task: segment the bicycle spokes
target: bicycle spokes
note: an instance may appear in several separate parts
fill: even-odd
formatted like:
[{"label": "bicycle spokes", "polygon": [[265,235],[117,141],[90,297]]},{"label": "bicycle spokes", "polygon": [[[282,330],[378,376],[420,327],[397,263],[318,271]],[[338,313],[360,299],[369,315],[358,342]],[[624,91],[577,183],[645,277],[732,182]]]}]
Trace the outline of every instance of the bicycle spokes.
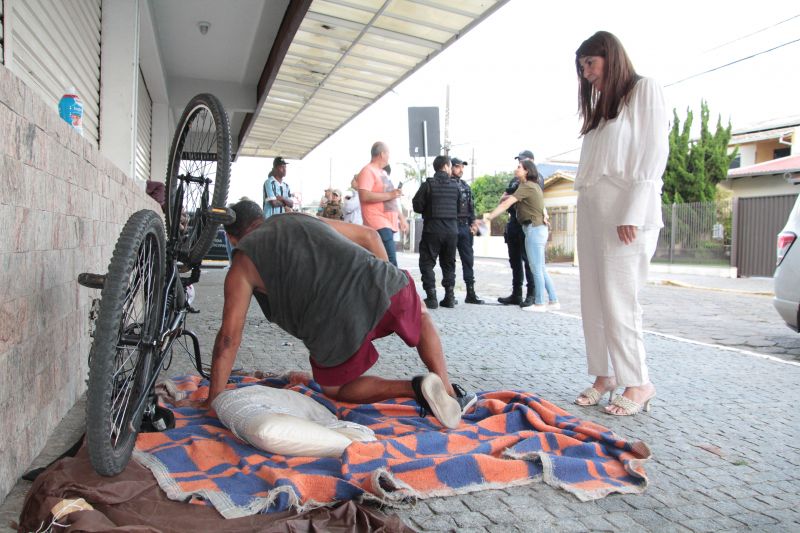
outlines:
[{"label": "bicycle spokes", "polygon": [[133,418],[131,400],[132,396],[141,386],[140,382],[147,373],[142,371],[143,360],[142,353],[154,347],[153,314],[157,312],[153,305],[158,299],[156,292],[159,286],[154,269],[157,264],[158,255],[155,249],[157,245],[153,238],[148,238],[143,243],[139,250],[131,275],[123,306],[123,312],[117,344],[115,367],[112,377],[113,387],[111,406],[111,432],[109,436],[115,446],[119,437],[126,432],[124,425]]}]

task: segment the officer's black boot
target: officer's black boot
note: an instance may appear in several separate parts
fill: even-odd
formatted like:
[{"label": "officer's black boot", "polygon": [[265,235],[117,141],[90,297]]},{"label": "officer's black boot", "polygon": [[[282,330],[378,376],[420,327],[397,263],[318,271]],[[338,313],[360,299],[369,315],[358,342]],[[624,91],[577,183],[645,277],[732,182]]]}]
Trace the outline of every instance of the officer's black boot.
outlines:
[{"label": "officer's black boot", "polygon": [[504,305],[520,305],[522,302],[521,287],[514,287],[510,296],[504,297],[498,297],[498,302]]},{"label": "officer's black boot", "polygon": [[435,290],[426,290],[426,297],[424,301],[425,304],[428,309],[434,309],[438,308],[438,304]]},{"label": "officer's black boot", "polygon": [[474,287],[474,282],[466,284],[467,291],[467,295],[465,299],[465,303],[472,304],[483,304],[484,301],[478,298],[475,292]]},{"label": "officer's black boot", "polygon": [[454,291],[453,287],[447,287],[445,290],[445,298],[438,303],[443,307],[450,308],[454,308],[457,302],[454,296]]},{"label": "officer's black boot", "polygon": [[526,296],[523,302],[519,305],[523,308],[531,306],[534,304],[534,290],[532,286],[528,286]]}]

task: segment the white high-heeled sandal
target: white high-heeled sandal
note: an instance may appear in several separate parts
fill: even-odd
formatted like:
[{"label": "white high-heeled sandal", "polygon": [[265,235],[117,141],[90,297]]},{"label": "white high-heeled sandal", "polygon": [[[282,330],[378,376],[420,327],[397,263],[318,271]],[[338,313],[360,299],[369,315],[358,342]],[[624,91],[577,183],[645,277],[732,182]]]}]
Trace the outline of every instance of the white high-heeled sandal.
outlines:
[{"label": "white high-heeled sandal", "polygon": [[[590,387],[581,392],[579,396],[575,399],[573,403],[580,406],[593,406],[598,405],[600,401],[605,394],[608,394],[610,404],[612,401],[613,395],[618,386],[614,385],[612,388],[600,391],[593,387]],[[581,397],[589,400],[588,404],[580,402]]]},{"label": "white high-heeled sandal", "polygon": [[[643,410],[649,413],[651,401],[655,398],[655,393],[640,404],[635,402],[621,395],[616,396],[604,410],[604,413],[615,416],[631,416],[637,414]],[[622,409],[622,412],[617,412],[608,410],[613,406]]]}]

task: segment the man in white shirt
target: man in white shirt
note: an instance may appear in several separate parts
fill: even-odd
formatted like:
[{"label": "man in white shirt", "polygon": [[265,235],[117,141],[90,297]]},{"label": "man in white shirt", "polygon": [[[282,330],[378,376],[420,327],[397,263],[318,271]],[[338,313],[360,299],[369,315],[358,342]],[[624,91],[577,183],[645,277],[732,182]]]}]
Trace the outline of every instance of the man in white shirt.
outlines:
[{"label": "man in white shirt", "polygon": [[346,222],[357,224],[362,224],[362,220],[361,209],[358,190],[358,175],[355,175],[351,183],[350,189],[346,192],[343,206],[344,220]]}]

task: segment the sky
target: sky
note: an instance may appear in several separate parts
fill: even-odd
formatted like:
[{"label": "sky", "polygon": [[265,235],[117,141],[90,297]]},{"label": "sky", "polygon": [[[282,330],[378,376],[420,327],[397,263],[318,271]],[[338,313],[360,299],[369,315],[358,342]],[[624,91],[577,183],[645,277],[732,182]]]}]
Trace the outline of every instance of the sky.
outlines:
[{"label": "sky", "polygon": [[[676,108],[682,121],[688,108],[693,108],[697,125],[701,98],[707,100],[714,125],[718,114],[736,130],[761,122],[800,117],[800,5],[794,0],[764,2],[675,0],[654,2],[621,0],[553,2],[511,0],[299,161],[290,160],[286,180],[294,191],[300,193],[304,205],[316,203],[328,185],[345,190],[354,174],[369,162],[370,145],[379,140],[389,143],[394,182],[403,178],[402,162],[421,167],[423,162],[408,156],[408,107],[439,106],[441,133],[444,137],[447,86],[450,93],[450,155],[470,161],[465,178],[514,170],[516,153],[530,148],[538,161],[578,161],[580,143],[577,110],[577,79],[573,54],[581,42],[598,30],[610,31],[620,39],[639,74],[654,78],[662,84],[668,108]],[[242,157],[233,165],[229,201],[246,196],[258,201],[272,159]],[[755,54],[759,55],[723,68],[717,68]],[[403,189],[412,194],[415,185]],[[429,157],[427,175],[432,175]]]}]

